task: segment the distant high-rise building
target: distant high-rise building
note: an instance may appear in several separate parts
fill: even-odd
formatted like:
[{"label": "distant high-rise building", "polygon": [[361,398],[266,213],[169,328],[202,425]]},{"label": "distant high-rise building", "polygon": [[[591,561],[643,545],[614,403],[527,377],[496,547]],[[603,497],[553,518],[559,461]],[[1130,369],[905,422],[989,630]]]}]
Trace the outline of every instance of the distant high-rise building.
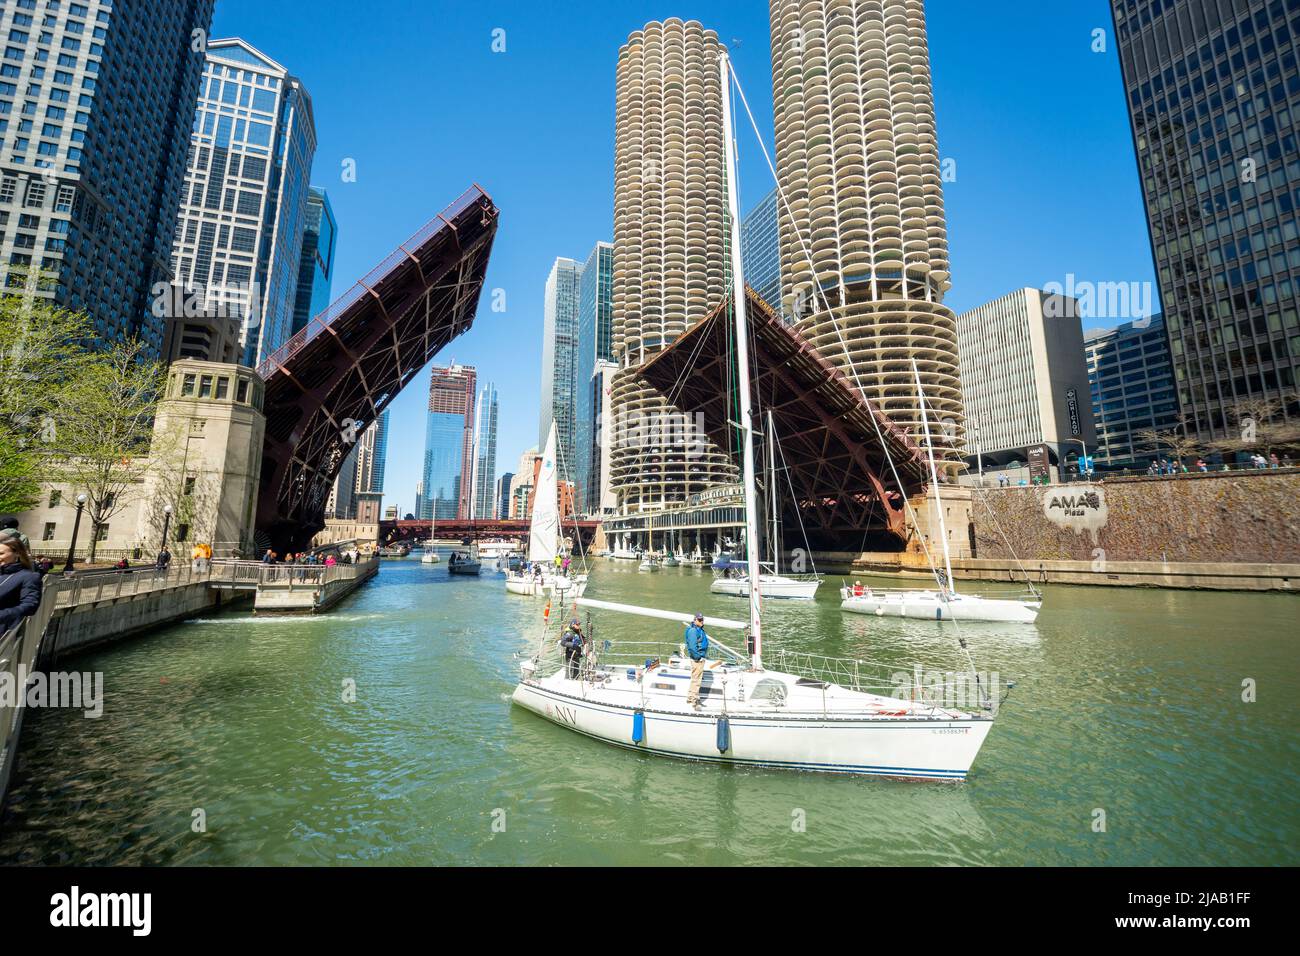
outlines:
[{"label": "distant high-rise building", "polygon": [[527,449],[520,457],[510,484],[509,495],[510,504],[508,518],[530,518],[528,509],[536,466],[539,455],[538,447]]},{"label": "distant high-rise building", "polygon": [[777,209],[779,197],[775,188],[743,219],[741,233],[742,263],[746,281],[779,315],[782,311],[782,297],[781,260]]},{"label": "distant high-rise building", "polygon": [[510,490],[514,474],[506,471],[496,482],[495,491],[497,501],[495,518],[507,520],[510,516]]},{"label": "distant high-rise building", "polygon": [[613,449],[611,482],[621,513],[656,512],[717,484],[734,481],[736,470],[726,455],[706,440],[676,438],[687,433],[680,413],[660,394],[637,379],[636,370],[723,302],[727,289],[728,264],[721,82],[718,58],[723,49],[714,31],[674,18],[634,31],[619,52],[616,80],[613,325],[613,350],[618,365],[609,405],[618,433],[639,436],[633,440],[619,440]]},{"label": "distant high-rise building", "polygon": [[575,398],[577,374],[578,316],[579,288],[583,267],[572,259],[560,257],[555,260],[545,286],[541,397],[539,421],[539,447],[544,447],[551,423],[555,421],[561,454],[569,468],[575,444]]},{"label": "distant high-rise building", "polygon": [[[1238,418],[1255,415],[1260,404],[1275,403],[1277,415],[1294,419],[1300,412],[1295,393],[1300,365],[1300,164],[1296,156],[1300,87],[1297,71],[1300,10],[1294,0],[1183,0],[1111,0],[1114,22],[1179,402],[1188,428],[1203,438],[1238,437]],[[1256,405],[1243,415],[1244,402]]]},{"label": "distant high-rise building", "polygon": [[936,448],[957,453],[964,431],[958,367],[956,317],[943,301],[950,279],[942,184],[923,0],[770,0],[777,178],[790,205],[779,206],[783,310],[829,362],[839,367],[873,405],[918,439],[922,427],[911,364],[919,365],[928,409],[952,427],[936,438]]},{"label": "distant high-rise building", "polygon": [[362,503],[373,501],[372,512],[377,515],[384,488],[384,475],[389,414],[387,410],[360,434],[355,445],[343,462],[326,505],[326,516],[342,519],[358,519],[364,507]]},{"label": "distant high-rise building", "polygon": [[1112,467],[1145,467],[1151,458],[1169,454],[1169,448],[1159,448],[1143,432],[1167,433],[1179,430],[1179,411],[1167,336],[1162,317],[1158,315],[1147,321],[1125,323],[1114,329],[1090,331],[1083,336],[1097,437],[1096,462]]},{"label": "distant high-rise building", "polygon": [[496,516],[498,498],[495,491],[494,478],[496,467],[496,455],[498,412],[498,393],[494,385],[488,382],[479,391],[476,410],[473,443],[474,468],[470,515],[476,519],[490,519]]},{"label": "distant high-rise building", "polygon": [[309,191],[300,259],[291,335],[303,328],[310,319],[324,312],[330,303],[334,256],[337,236],[337,226],[327,194],[323,189],[311,187]]},{"label": "distant high-rise building", "polygon": [[166,288],[172,277],[168,266],[185,168],[184,144],[188,138],[205,57],[193,49],[192,37],[209,32],[214,0],[86,0],[60,3],[20,0],[0,5],[0,35],[5,38],[0,79],[0,279],[6,287],[29,286],[37,296],[88,314],[99,342],[141,339],[153,359],[163,357],[166,326],[155,289]]},{"label": "distant high-rise building", "polygon": [[571,462],[569,470],[577,489],[579,511],[596,511],[598,496],[598,450],[595,445],[597,404],[592,391],[599,388],[593,377],[598,363],[612,361],[612,296],[614,251],[612,243],[598,242],[589,255],[582,269],[579,292],[577,351],[575,448],[565,456]]},{"label": "distant high-rise building", "polygon": [[594,424],[593,451],[590,473],[590,493],[581,507],[587,514],[600,515],[614,512],[617,508],[617,499],[612,490],[612,459],[615,434],[610,406],[615,376],[618,370],[617,363],[602,360],[597,363],[590,382],[590,397]]},{"label": "distant high-rise building", "polygon": [[[1096,442],[1082,334],[1076,299],[1024,288],[961,315],[956,326],[968,428],[964,454],[973,467],[979,456],[986,467],[1026,461],[1029,448],[1047,444],[1050,460],[1058,465],[1094,447]],[[925,397],[930,432],[937,451],[941,441],[954,430],[952,420],[930,408],[928,393]]]},{"label": "distant high-rise building", "polygon": [[239,38],[210,41],[190,141],[189,159],[171,258],[178,287],[205,304],[205,316],[175,318],[171,353],[184,356],[204,347],[204,333],[234,317],[239,323],[244,364],[255,366],[289,339],[293,322],[309,190],[308,179],[317,142],[310,98],[305,88],[285,68]]},{"label": "distant high-rise building", "polygon": [[473,367],[454,365],[432,366],[431,371],[423,477],[425,514],[417,514],[418,518],[451,519],[469,519],[472,493],[476,371]]}]

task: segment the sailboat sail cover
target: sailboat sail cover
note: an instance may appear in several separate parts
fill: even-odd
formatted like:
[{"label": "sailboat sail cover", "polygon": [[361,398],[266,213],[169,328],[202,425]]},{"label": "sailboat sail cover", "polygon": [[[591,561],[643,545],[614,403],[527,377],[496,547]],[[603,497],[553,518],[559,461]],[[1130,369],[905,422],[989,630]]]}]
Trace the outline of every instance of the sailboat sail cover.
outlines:
[{"label": "sailboat sail cover", "polygon": [[552,563],[557,553],[559,534],[558,485],[556,450],[557,439],[555,425],[552,421],[534,492],[534,504],[530,528],[529,547],[529,560],[533,562]]}]

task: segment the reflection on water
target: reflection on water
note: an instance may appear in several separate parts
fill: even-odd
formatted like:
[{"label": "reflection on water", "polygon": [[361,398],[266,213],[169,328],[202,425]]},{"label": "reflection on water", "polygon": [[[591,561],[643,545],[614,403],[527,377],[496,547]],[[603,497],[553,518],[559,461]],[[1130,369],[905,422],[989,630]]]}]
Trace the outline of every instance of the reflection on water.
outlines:
[{"label": "reflection on water", "polygon": [[[518,653],[535,647],[543,601],[505,594],[501,577],[451,578],[444,567],[410,560],[385,562],[380,576],[331,615],[287,618],[226,614],[199,619],[73,661],[77,669],[105,672],[106,710],[100,721],[63,711],[29,712],[22,765],[0,836],[0,862],[202,864],[270,863],[1009,864],[1192,864],[1295,863],[1300,747],[1289,704],[1300,690],[1295,597],[1054,587],[1036,626],[966,624],[961,629],[979,669],[1016,683],[966,785],[912,783],[696,764],[642,755],[593,742],[510,706]],[[842,614],[834,581],[828,579],[817,602],[772,602],[764,618],[768,646],[874,660],[890,670],[959,668],[963,658],[953,625]],[[590,596],[734,618],[745,616],[746,601],[708,594],[709,574],[688,567],[641,574],[630,563],[599,562]],[[601,613],[594,618],[599,639],[676,641],[675,625]],[[1259,703],[1241,703],[1241,681],[1258,681]],[[1096,808],[1106,810],[1107,833],[1091,831]],[[207,833],[191,831],[194,810],[206,813]]]}]

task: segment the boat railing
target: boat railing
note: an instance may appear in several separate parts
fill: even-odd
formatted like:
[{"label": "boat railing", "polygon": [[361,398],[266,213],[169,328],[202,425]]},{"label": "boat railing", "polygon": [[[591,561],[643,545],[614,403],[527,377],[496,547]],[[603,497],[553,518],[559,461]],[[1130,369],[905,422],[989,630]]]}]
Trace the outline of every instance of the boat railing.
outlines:
[{"label": "boat railing", "polygon": [[939,672],[927,670],[923,679],[917,679],[916,672],[890,668],[854,659],[828,657],[807,652],[773,648],[766,652],[766,663],[774,670],[839,686],[856,692],[900,699],[935,708],[960,706],[978,710],[993,704],[988,698],[991,688],[980,686],[974,674],[962,669]]}]

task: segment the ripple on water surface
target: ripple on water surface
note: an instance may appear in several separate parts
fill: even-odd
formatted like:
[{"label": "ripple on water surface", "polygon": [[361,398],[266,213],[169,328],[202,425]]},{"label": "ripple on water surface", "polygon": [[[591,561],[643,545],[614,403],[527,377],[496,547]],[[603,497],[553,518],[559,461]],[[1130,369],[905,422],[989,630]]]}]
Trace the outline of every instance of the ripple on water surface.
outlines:
[{"label": "ripple on water surface", "polygon": [[[981,669],[1016,682],[966,786],[914,783],[691,764],[628,752],[593,742],[510,706],[517,653],[534,647],[543,601],[506,595],[500,577],[451,578],[444,566],[386,561],[380,576],[328,616],[282,618],[233,613],[197,619],[69,662],[105,674],[105,714],[95,721],[72,711],[29,711],[21,763],[0,837],[0,862],[194,864],[622,863],[663,864],[1295,864],[1300,748],[1287,704],[1300,690],[1295,597],[1051,587],[1037,626],[969,625],[962,630]],[[831,580],[816,603],[773,603],[765,621],[769,647],[878,660],[892,670],[959,667],[962,659],[951,625],[843,615]],[[592,596],[735,618],[745,614],[745,601],[708,594],[708,575],[686,568],[643,574],[603,561],[593,575]],[[608,614],[594,618],[598,639],[676,639],[675,626]],[[1249,677],[1261,686],[1259,703],[1243,704],[1240,684]],[[1107,832],[1092,831],[1097,810],[1106,812]],[[191,829],[196,810],[206,814],[206,833]]]}]

